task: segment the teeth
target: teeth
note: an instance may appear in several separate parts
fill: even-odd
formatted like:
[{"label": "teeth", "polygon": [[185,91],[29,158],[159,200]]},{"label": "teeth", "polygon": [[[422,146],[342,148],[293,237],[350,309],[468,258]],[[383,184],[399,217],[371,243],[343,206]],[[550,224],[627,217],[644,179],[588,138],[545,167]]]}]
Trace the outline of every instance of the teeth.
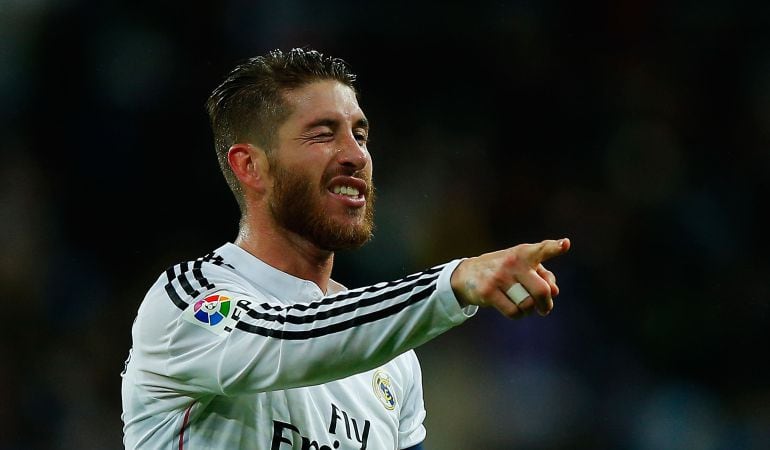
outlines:
[{"label": "teeth", "polygon": [[334,186],[333,191],[335,194],[339,194],[348,196],[357,197],[359,196],[359,192],[357,188],[348,186]]}]

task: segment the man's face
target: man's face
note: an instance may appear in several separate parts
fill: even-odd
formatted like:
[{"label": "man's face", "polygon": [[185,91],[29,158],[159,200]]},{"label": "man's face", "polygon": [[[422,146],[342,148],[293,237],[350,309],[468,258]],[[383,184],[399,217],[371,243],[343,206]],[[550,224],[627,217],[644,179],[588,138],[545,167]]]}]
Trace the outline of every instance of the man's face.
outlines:
[{"label": "man's face", "polygon": [[371,238],[373,227],[374,194],[371,158],[366,146],[368,124],[352,89],[336,81],[326,80],[313,83],[284,94],[292,113],[278,129],[277,146],[270,160],[273,185],[269,200],[269,207],[277,225],[308,240],[319,248],[332,251],[359,247]]}]

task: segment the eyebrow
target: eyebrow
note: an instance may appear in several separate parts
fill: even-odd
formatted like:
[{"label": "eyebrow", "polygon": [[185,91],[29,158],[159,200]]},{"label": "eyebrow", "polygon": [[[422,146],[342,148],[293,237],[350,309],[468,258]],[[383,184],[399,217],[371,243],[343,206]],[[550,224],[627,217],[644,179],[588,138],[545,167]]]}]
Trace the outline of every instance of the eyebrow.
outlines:
[{"label": "eyebrow", "polygon": [[[305,128],[308,129],[317,127],[321,126],[325,126],[331,128],[335,128],[339,125],[339,121],[334,119],[326,118],[321,118],[307,124]],[[369,121],[364,117],[354,123],[354,128],[363,128],[367,130],[369,129]]]}]

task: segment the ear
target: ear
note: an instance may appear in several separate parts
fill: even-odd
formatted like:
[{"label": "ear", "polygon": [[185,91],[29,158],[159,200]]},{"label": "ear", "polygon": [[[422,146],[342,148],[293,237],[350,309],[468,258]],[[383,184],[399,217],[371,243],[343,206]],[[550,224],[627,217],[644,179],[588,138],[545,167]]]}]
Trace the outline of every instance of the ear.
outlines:
[{"label": "ear", "polygon": [[247,143],[239,143],[231,146],[227,154],[228,163],[237,178],[244,186],[252,189],[258,192],[264,192],[266,188],[266,177],[269,171],[269,164],[265,152],[259,148]]}]

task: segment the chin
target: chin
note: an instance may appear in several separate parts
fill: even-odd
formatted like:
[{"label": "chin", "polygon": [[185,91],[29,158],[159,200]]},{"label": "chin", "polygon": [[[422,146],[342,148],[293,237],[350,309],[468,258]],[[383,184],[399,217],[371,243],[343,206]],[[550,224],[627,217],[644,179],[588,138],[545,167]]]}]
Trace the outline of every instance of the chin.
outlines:
[{"label": "chin", "polygon": [[373,227],[365,222],[357,221],[354,225],[337,223],[326,228],[325,232],[322,236],[316,235],[314,240],[317,246],[329,251],[350,250],[359,248],[368,242],[373,237]]}]

